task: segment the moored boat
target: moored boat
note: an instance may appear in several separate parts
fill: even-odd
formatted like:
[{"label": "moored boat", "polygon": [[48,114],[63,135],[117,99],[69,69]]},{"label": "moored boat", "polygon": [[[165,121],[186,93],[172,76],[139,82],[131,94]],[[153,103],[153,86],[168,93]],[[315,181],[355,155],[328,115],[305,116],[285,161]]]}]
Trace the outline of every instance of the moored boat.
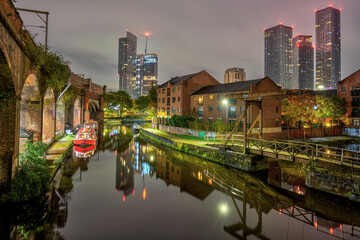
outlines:
[{"label": "moored boat", "polygon": [[96,129],[94,125],[93,124],[85,123],[84,124],[83,128],[80,128],[74,139],[74,144],[77,145],[85,144],[92,145],[96,144],[97,136],[95,129]]}]

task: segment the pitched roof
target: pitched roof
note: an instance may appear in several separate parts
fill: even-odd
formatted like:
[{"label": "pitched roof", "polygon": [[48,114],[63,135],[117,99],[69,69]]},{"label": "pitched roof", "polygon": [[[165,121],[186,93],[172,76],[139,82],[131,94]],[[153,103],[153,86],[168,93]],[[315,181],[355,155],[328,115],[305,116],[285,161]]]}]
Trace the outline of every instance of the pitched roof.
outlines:
[{"label": "pitched roof", "polygon": [[158,88],[163,88],[167,86],[168,82],[170,82],[171,86],[180,85],[182,81],[186,81],[190,79],[200,73],[200,72],[196,73],[195,73],[187,75],[181,76],[177,76],[173,78],[172,78],[168,81],[160,85]]},{"label": "pitched roof", "polygon": [[351,77],[353,77],[355,75],[360,73],[360,69],[356,71],[347,77],[337,83],[340,84],[349,79],[351,79]]},{"label": "pitched roof", "polygon": [[193,95],[198,95],[216,93],[238,92],[242,91],[246,91],[250,90],[250,85],[259,83],[259,82],[263,80],[264,78],[260,79],[250,80],[248,80],[240,82],[236,82],[232,83],[222,84],[207,86],[203,87],[192,93],[190,94]]}]

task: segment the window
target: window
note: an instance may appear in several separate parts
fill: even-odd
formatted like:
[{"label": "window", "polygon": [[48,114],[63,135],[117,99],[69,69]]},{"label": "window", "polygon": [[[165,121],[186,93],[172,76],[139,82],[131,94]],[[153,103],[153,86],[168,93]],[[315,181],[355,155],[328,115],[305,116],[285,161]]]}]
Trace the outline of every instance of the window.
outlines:
[{"label": "window", "polygon": [[203,122],[203,118],[201,117],[199,117],[200,122]]},{"label": "window", "polygon": [[218,99],[222,99],[222,94],[218,94]]},{"label": "window", "polygon": [[342,87],[342,92],[345,92],[346,91],[346,87]]},{"label": "window", "polygon": [[279,125],[279,119],[276,119],[276,127],[280,126]]},{"label": "window", "polygon": [[180,109],[181,110],[179,106],[178,108],[178,113],[180,113]]},{"label": "window", "polygon": [[165,108],[163,106],[162,111],[163,112],[165,112]]},{"label": "window", "polygon": [[173,94],[176,90],[176,88],[174,86],[172,89]]},{"label": "window", "polygon": [[218,107],[218,112],[222,112],[222,107]]},{"label": "window", "polygon": [[159,88],[159,93],[160,95],[161,91]]},{"label": "window", "polygon": [[170,108],[168,106],[167,111],[167,115],[170,115]]},{"label": "window", "polygon": [[174,107],[172,107],[172,113],[175,113],[176,112],[176,108]]},{"label": "window", "polygon": [[214,95],[210,95],[209,98],[210,99],[214,99]]},{"label": "window", "polygon": [[360,120],[358,119],[352,119],[352,125],[355,127],[359,127]]},{"label": "window", "polygon": [[278,113],[278,106],[276,106],[276,113]]},{"label": "window", "polygon": [[180,91],[180,86],[178,86],[178,91]]},{"label": "window", "polygon": [[232,98],[230,100],[229,98],[229,103],[232,104],[236,104],[236,99]]},{"label": "window", "polygon": [[165,94],[165,89],[162,89],[162,93]]},{"label": "window", "polygon": [[196,97],[194,95],[193,100],[195,103],[196,101]]},{"label": "window", "polygon": [[172,103],[175,103],[176,99],[176,97],[172,97]]},{"label": "window", "polygon": [[198,111],[198,115],[201,116],[203,116],[203,107],[199,107]]},{"label": "window", "polygon": [[212,112],[213,109],[210,105],[209,110],[209,112]]},{"label": "window", "polygon": [[178,102],[180,102],[180,97],[178,97]]},{"label": "window", "polygon": [[231,106],[229,109],[228,117],[231,118],[236,118],[236,107]]},{"label": "window", "polygon": [[211,117],[209,117],[209,123],[212,123],[213,122],[213,118]]},{"label": "window", "polygon": [[244,113],[244,106],[240,106],[240,113]]},{"label": "window", "polygon": [[162,98],[162,103],[165,103],[165,98]]},{"label": "window", "polygon": [[203,104],[203,96],[199,96],[198,99],[198,104]]},{"label": "window", "polygon": [[159,97],[159,102],[160,104],[161,100]]},{"label": "window", "polygon": [[158,111],[160,112],[161,111],[160,106]]}]

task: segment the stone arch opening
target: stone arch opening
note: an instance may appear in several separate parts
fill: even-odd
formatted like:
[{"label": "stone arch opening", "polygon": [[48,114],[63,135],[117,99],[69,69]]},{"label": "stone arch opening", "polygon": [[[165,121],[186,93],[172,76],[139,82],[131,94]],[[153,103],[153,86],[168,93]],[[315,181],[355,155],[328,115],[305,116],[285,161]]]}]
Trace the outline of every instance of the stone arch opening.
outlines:
[{"label": "stone arch opening", "polygon": [[[30,73],[26,80],[21,93],[20,114],[20,128],[26,131],[30,130],[30,131],[34,133],[34,140],[40,140],[41,124],[41,110],[40,93],[38,83],[38,79],[34,73]],[[22,143],[19,144],[22,145]]]},{"label": "stone arch opening", "polygon": [[98,120],[98,116],[99,108],[98,104],[94,102],[89,102],[88,108],[89,110],[90,115],[90,119]]},{"label": "stone arch opening", "polygon": [[11,181],[12,166],[13,160],[15,156],[16,150],[16,136],[17,138],[16,129],[16,116],[17,112],[16,105],[17,99],[16,94],[15,87],[12,75],[7,59],[4,53],[0,48],[0,114],[1,118],[0,125],[0,194],[8,189]]}]

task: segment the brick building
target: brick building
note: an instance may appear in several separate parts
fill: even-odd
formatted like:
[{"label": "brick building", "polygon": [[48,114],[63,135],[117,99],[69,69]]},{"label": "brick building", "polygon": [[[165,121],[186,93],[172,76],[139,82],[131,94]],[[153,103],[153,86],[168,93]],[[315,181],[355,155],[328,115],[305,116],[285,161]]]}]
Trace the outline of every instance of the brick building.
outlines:
[{"label": "brick building", "polygon": [[158,87],[158,92],[157,115],[161,123],[165,123],[166,119],[174,115],[182,115],[186,114],[190,112],[190,94],[195,91],[205,86],[216,85],[221,84],[204,70],[197,73],[176,77],[172,78]]},{"label": "brick building", "polygon": [[358,128],[360,127],[360,68],[359,70],[355,72],[338,83],[338,97],[342,99],[346,100],[347,110],[347,111],[345,115],[345,120],[344,122],[347,127],[351,127]]},{"label": "brick building", "polygon": [[[200,120],[203,121],[215,122],[217,120],[222,120],[225,124],[226,120],[230,123],[240,120],[245,111],[245,98],[249,101],[254,100],[258,101],[261,97],[262,111],[262,115],[263,133],[281,133],[281,96],[283,93],[281,88],[268,77],[264,77],[266,78],[225,84],[220,84],[212,86],[206,86],[196,91],[191,94],[191,109],[196,112]],[[255,120],[259,112],[259,106],[251,105],[248,111],[248,124]],[[228,112],[226,117],[226,107],[228,107],[227,112]]]}]

